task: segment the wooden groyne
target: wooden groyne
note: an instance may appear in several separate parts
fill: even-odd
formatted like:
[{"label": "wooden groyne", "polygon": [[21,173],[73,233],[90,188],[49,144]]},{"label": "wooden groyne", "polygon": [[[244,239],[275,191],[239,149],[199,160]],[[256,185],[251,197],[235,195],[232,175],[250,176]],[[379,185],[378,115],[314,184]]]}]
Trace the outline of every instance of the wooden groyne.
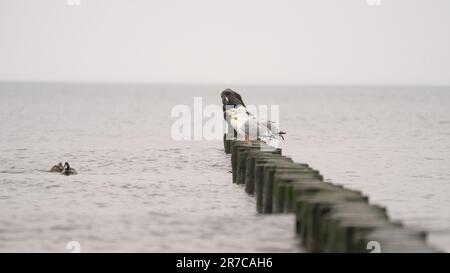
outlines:
[{"label": "wooden groyne", "polygon": [[247,193],[256,197],[256,212],[267,214],[272,213],[294,213],[296,217],[296,232],[306,250],[312,252],[399,252],[403,253],[418,252],[437,252],[433,248],[427,245],[425,232],[407,229],[399,222],[395,222],[389,219],[386,208],[369,203],[369,198],[360,192],[325,182],[319,171],[312,168],[306,164],[296,163],[290,158],[283,155],[281,149],[274,149],[262,143],[253,141],[249,143],[236,140],[227,140],[224,135],[224,146],[225,152],[231,154],[233,183],[242,184]]}]

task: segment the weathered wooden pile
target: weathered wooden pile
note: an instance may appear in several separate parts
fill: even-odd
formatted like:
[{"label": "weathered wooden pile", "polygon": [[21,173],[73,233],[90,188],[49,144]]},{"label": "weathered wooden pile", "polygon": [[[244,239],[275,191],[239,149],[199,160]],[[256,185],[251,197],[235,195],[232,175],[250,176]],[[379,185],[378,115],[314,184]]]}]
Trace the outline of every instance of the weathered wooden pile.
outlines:
[{"label": "weathered wooden pile", "polygon": [[256,197],[257,213],[296,213],[296,231],[302,243],[307,250],[314,252],[437,252],[426,244],[426,232],[409,230],[400,223],[391,221],[388,216],[385,208],[370,204],[368,198],[360,192],[325,182],[319,171],[315,170],[306,164],[296,163],[290,158],[282,155],[281,149],[275,149],[259,142],[253,141],[248,143],[236,140],[227,140],[224,135],[224,144],[225,152],[231,154],[233,183],[244,185],[247,193]]}]

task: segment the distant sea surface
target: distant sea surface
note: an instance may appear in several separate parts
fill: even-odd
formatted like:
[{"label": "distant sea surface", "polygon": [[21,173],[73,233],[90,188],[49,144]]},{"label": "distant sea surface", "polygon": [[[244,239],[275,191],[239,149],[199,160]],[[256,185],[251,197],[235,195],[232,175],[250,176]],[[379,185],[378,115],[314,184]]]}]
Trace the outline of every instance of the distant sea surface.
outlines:
[{"label": "distant sea surface", "polygon": [[[294,215],[257,215],[255,208],[255,199],[244,192],[241,186],[232,184],[229,155],[224,155],[222,141],[216,140],[177,141],[171,137],[171,126],[176,119],[171,117],[172,107],[183,104],[192,108],[194,97],[203,97],[203,105],[220,104],[220,93],[225,87],[230,87],[241,93],[246,104],[280,105],[280,127],[287,132],[282,151],[296,161],[307,163],[322,173],[327,181],[363,191],[373,203],[386,206],[392,219],[403,221],[409,228],[427,230],[429,244],[450,252],[450,89],[433,87],[283,87],[183,86],[82,84],[0,83],[0,252],[44,251],[67,252],[66,246],[69,241],[79,241],[82,251],[103,251],[174,252],[178,251],[235,252],[303,252],[294,231]],[[80,174],[68,176],[47,172],[58,161],[68,161]]]}]

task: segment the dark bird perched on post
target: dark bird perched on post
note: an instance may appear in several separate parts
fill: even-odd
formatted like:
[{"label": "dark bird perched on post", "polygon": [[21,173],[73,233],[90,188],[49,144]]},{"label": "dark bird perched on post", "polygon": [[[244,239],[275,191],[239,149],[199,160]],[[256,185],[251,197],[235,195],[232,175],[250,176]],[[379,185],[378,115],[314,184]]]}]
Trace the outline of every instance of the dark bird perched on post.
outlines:
[{"label": "dark bird perched on post", "polygon": [[[233,128],[230,122],[229,117],[227,119],[227,113],[226,111],[231,108],[235,108],[241,106],[241,105],[245,107],[246,107],[241,97],[238,93],[234,91],[229,88],[227,88],[221,92],[221,96],[223,107],[224,119],[227,121],[229,130]],[[233,129],[235,138],[237,136],[237,132]]]},{"label": "dark bird perched on post", "polygon": [[242,105],[242,106],[246,107],[240,95],[236,92],[228,88],[223,91],[222,90],[221,97],[223,106],[223,110],[224,112],[228,109],[224,109],[226,108],[226,105],[232,106],[234,107]]}]

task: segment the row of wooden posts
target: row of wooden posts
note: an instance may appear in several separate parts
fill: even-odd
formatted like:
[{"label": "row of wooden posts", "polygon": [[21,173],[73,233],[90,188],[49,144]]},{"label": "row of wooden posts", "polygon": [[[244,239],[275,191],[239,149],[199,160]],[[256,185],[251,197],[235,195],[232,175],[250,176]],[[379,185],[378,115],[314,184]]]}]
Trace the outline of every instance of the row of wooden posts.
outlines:
[{"label": "row of wooden posts", "polygon": [[275,149],[263,143],[255,141],[247,142],[235,140],[227,140],[224,135],[224,144],[225,152],[231,155],[233,183],[242,184],[247,193],[256,197],[256,208],[258,213],[295,213],[296,219],[296,232],[306,250],[313,252],[437,252],[433,248],[427,245],[425,232],[407,229],[401,223],[390,220],[385,208],[377,205],[370,204],[367,196],[358,191],[347,189],[341,186],[325,182],[320,172],[312,168],[308,164],[296,163],[290,158],[283,155],[281,149]]}]

